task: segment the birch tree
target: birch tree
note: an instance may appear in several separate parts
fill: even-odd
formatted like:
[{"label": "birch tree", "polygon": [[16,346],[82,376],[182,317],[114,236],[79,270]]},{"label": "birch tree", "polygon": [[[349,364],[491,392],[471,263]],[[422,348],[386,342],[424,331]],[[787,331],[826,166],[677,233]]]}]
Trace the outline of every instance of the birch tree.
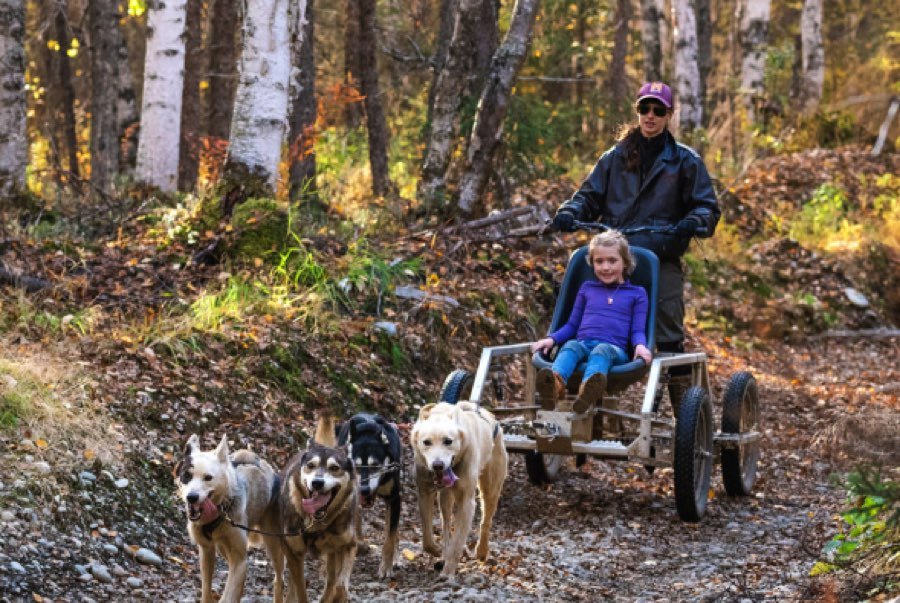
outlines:
[{"label": "birch tree", "polygon": [[702,121],[702,100],[700,96],[700,79],[698,63],[698,54],[695,13],[690,0],[673,0],[673,11],[676,34],[675,51],[675,91],[677,99],[678,119],[679,128],[683,131],[691,131],[699,127]]},{"label": "birch tree", "polygon": [[434,83],[430,128],[419,186],[419,196],[428,204],[434,204],[445,194],[446,173],[458,133],[460,118],[460,108],[464,92],[472,72],[477,49],[482,0],[459,0],[447,59]]},{"label": "birch tree", "polygon": [[148,2],[147,23],[147,40],[141,118],[141,127],[136,170],[136,178],[167,192],[173,192],[177,188],[184,63],[185,55],[184,39],[186,10],[186,0],[155,0]]},{"label": "birch tree", "polygon": [[641,28],[643,56],[643,65],[644,77],[646,81],[659,81],[663,80],[662,67],[662,49],[661,24],[664,20],[665,13],[662,0],[640,0],[641,18]]},{"label": "birch tree", "polygon": [[0,0],[0,198],[5,199],[12,198],[24,189],[28,147],[26,131],[26,103],[24,82],[25,66],[25,55],[23,46],[25,13],[23,0]]},{"label": "birch tree", "polygon": [[755,109],[756,103],[764,94],[765,90],[764,81],[768,30],[770,15],[770,0],[745,0],[741,16],[740,35],[742,54],[741,77],[741,92],[745,100],[745,105],[749,121],[754,124],[756,120]]},{"label": "birch tree", "polygon": [[234,104],[228,154],[225,166],[226,187],[232,190],[223,198],[222,209],[224,215],[229,216],[235,204],[244,200],[240,189],[244,187],[247,179],[271,193],[276,185],[289,98],[290,56],[289,0],[253,0],[244,2],[243,45],[239,67],[239,81]]},{"label": "birch tree", "polygon": [[118,56],[121,39],[118,23],[116,0],[93,0],[87,6],[90,29],[91,85],[91,140],[90,147],[91,169],[91,183],[95,189],[104,192],[109,190],[114,176],[119,170],[119,141],[118,100],[119,65]]},{"label": "birch tree", "polygon": [[825,73],[825,61],[822,29],[823,15],[823,0],[804,0],[803,8],[801,16],[801,39],[802,51],[800,97],[802,113],[808,114],[816,111],[822,97]]},{"label": "birch tree", "polygon": [[291,92],[292,106],[289,121],[289,192],[291,200],[310,199],[315,197],[316,160],[313,142],[315,134],[314,130],[317,114],[317,107],[315,93],[314,26],[313,0],[300,0],[296,8],[298,15],[296,20],[292,19],[293,29],[292,51],[295,57],[291,80]]},{"label": "birch tree", "polygon": [[509,29],[503,41],[494,56],[479,103],[467,153],[467,168],[460,184],[459,208],[462,213],[469,214],[483,194],[490,176],[492,161],[502,133],[502,124],[507,112],[511,89],[527,53],[539,0],[516,0]]}]

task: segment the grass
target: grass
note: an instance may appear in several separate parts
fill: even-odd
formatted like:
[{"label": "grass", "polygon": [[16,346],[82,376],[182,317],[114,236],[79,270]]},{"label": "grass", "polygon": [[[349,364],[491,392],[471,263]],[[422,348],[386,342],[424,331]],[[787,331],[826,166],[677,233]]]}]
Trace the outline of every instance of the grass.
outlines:
[{"label": "grass", "polygon": [[89,394],[93,387],[91,378],[67,360],[44,351],[39,354],[18,353],[15,357],[0,356],[0,431],[6,436],[31,440],[42,459],[51,460],[55,469],[64,469],[85,461],[99,460],[105,464],[112,463],[121,436],[115,423],[106,417],[102,409]]}]

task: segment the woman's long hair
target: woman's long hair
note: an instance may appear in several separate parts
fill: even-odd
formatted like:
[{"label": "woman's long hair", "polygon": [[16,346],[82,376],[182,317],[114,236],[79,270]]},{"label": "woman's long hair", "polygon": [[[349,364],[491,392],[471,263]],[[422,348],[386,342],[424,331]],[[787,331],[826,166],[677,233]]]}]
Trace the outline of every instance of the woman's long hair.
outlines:
[{"label": "woman's long hair", "polygon": [[635,172],[639,170],[641,161],[639,146],[639,142],[641,135],[639,125],[631,124],[626,124],[621,125],[617,133],[617,142],[620,146],[625,157],[625,167],[627,171]]}]

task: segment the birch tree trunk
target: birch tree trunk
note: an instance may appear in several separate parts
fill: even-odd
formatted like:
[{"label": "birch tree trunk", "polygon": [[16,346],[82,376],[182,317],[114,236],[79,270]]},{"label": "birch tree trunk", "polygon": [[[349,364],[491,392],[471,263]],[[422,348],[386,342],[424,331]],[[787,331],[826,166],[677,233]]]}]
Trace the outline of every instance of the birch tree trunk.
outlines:
[{"label": "birch tree trunk", "polygon": [[801,109],[804,114],[809,114],[816,111],[822,97],[825,73],[825,61],[822,29],[823,15],[823,0],[804,0],[801,21],[802,56],[801,95]]},{"label": "birch tree trunk", "polygon": [[177,189],[184,60],[184,41],[186,0],[155,0],[148,3],[147,24],[147,43],[141,117],[141,127],[136,170],[136,178],[167,192],[173,192]]},{"label": "birch tree trunk", "polygon": [[313,0],[299,0],[293,9],[298,13],[297,19],[292,19],[293,25],[292,51],[295,57],[291,81],[291,91],[292,105],[289,121],[289,193],[291,201],[314,199],[316,194],[316,159],[314,150],[315,126],[317,115],[317,107],[315,93],[314,26]]},{"label": "birch tree trunk", "polygon": [[388,171],[387,153],[389,136],[383,109],[378,77],[377,59],[375,0],[359,0],[360,33],[359,42],[362,92],[365,97],[364,101],[368,134],[369,157],[372,180],[373,193],[377,196],[385,196],[392,187]]},{"label": "birch tree trunk", "polygon": [[698,63],[698,54],[695,13],[690,0],[675,0],[673,7],[676,34],[675,49],[675,89],[677,100],[678,125],[681,131],[689,132],[699,127],[702,121],[702,100],[700,96],[700,79]]},{"label": "birch tree trunk", "polygon": [[458,132],[460,120],[460,107],[467,84],[472,73],[477,52],[477,34],[480,30],[480,24],[482,0],[458,0],[458,4],[448,56],[434,84],[431,126],[419,186],[419,197],[428,205],[435,205],[443,199],[445,192],[447,170]]},{"label": "birch tree trunk", "polygon": [[202,33],[202,0],[187,0],[185,38],[184,82],[182,96],[181,124],[178,190],[189,191],[194,189],[198,176],[201,130],[201,105],[200,84],[203,66]]},{"label": "birch tree trunk", "polygon": [[116,0],[92,0],[87,7],[90,27],[91,85],[91,136],[90,147],[91,169],[91,183],[96,190],[106,192],[110,189],[113,179],[119,168],[119,144],[118,97],[119,65],[118,56],[121,40],[121,35],[119,30]]},{"label": "birch tree trunk", "polygon": [[237,38],[239,14],[237,0],[215,0],[210,6],[210,31],[208,49],[209,58],[208,69],[209,87],[207,91],[207,134],[215,140],[227,140],[230,132],[235,93],[237,85]]},{"label": "birch tree trunk", "polygon": [[660,23],[664,21],[664,12],[661,0],[640,0],[641,16],[641,27],[644,77],[646,81],[662,81],[662,47]]},{"label": "birch tree trunk", "polygon": [[630,106],[631,97],[626,74],[626,60],[627,56],[632,4],[632,0],[617,0],[616,18],[614,43],[607,81],[607,85],[610,90],[616,114]]},{"label": "birch tree trunk", "polygon": [[[225,180],[244,187],[243,180],[250,178],[269,193],[273,192],[276,184],[287,115],[289,95],[290,61],[289,0],[244,0],[243,46],[239,69],[239,81],[234,104],[228,153],[225,166]],[[245,200],[243,193],[233,197],[230,193],[228,199],[223,199],[222,212],[228,217],[236,203]]]},{"label": "birch tree trunk", "polygon": [[25,174],[27,162],[28,144],[26,130],[26,102],[24,82],[25,68],[25,55],[23,46],[25,13],[24,0],[0,0],[0,199],[12,199],[25,188]]},{"label": "birch tree trunk", "polygon": [[741,77],[741,92],[744,97],[744,102],[750,124],[756,122],[756,105],[763,96],[765,92],[764,80],[767,49],[767,39],[771,5],[770,0],[745,0],[741,17],[740,37],[742,52]]},{"label": "birch tree trunk", "polygon": [[491,173],[491,164],[502,133],[502,125],[507,112],[511,89],[527,53],[539,0],[516,0],[509,29],[500,47],[495,54],[480,100],[469,144],[467,156],[467,168],[460,184],[459,209],[464,214],[470,214],[483,194]]}]

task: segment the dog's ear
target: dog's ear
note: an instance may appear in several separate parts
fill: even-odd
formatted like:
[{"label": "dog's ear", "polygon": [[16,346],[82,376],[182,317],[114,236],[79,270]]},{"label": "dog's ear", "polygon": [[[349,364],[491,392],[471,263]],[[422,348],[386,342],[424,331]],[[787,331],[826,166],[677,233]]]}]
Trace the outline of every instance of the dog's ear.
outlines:
[{"label": "dog's ear", "polygon": [[222,438],[219,445],[215,450],[216,455],[221,462],[227,462],[229,454],[229,449],[228,445],[227,436],[223,434]]},{"label": "dog's ear", "polygon": [[184,451],[184,456],[189,456],[193,451],[195,449],[199,448],[199,438],[197,434],[192,434],[188,440],[185,446]]},{"label": "dog's ear", "polygon": [[437,405],[434,403],[430,403],[422,407],[419,412],[419,420],[423,420],[427,419],[430,415],[433,409]]}]

